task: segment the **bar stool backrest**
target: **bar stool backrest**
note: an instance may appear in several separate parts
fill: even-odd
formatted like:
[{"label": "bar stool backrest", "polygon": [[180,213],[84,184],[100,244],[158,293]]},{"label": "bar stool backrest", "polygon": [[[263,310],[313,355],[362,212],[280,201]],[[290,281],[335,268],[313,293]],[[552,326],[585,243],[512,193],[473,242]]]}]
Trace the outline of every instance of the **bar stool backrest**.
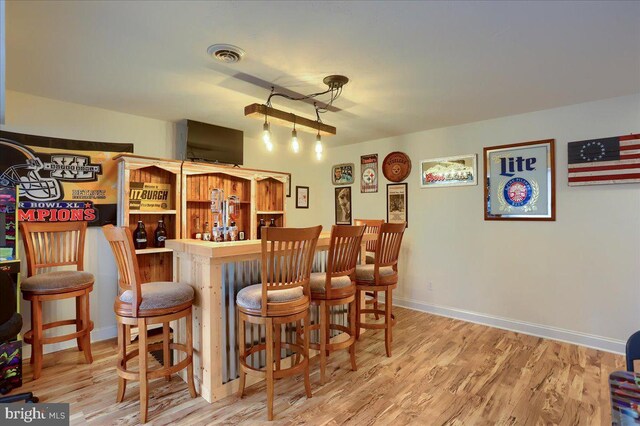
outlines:
[{"label": "bar stool backrest", "polygon": [[348,292],[350,288],[344,288],[333,290],[331,284],[331,278],[343,276],[352,276],[355,270],[361,246],[362,238],[365,231],[365,226],[352,226],[334,225],[331,232],[329,252],[328,253],[325,289],[326,294],[328,298],[332,298],[332,292],[340,290]]},{"label": "bar stool backrest", "polygon": [[105,236],[110,245],[115,258],[119,273],[119,280],[118,284],[121,291],[131,290],[133,294],[133,302],[131,305],[133,317],[137,317],[140,304],[142,302],[141,287],[142,280],[140,274],[131,231],[128,227],[118,227],[111,225],[106,225],[101,228]]},{"label": "bar stool backrest", "polygon": [[[357,226],[365,225],[365,233],[370,234],[378,234],[380,230],[381,225],[385,222],[384,220],[370,219],[355,219],[353,223]],[[375,253],[377,246],[377,239],[375,240],[371,240],[366,243],[366,251]]]},{"label": "bar stool backrest", "polygon": [[261,275],[262,283],[262,295],[261,314],[266,317],[269,308],[267,301],[267,292],[280,291],[302,286],[305,295],[309,296],[309,281],[317,243],[322,227],[321,226],[306,228],[289,228],[271,227],[263,228],[261,241],[262,253]]},{"label": "bar stool backrest", "polygon": [[24,222],[20,224],[27,260],[28,276],[36,275],[40,269],[71,265],[75,265],[78,271],[83,271],[84,249],[85,237],[87,226],[87,222],[71,222],[61,223],[49,222],[43,223]]},{"label": "bar stool backrest", "polygon": [[386,223],[382,224],[378,236],[378,241],[376,258],[374,270],[374,277],[378,280],[380,267],[388,266],[392,266],[396,272],[400,248],[404,232],[406,228],[406,222],[401,223]]}]

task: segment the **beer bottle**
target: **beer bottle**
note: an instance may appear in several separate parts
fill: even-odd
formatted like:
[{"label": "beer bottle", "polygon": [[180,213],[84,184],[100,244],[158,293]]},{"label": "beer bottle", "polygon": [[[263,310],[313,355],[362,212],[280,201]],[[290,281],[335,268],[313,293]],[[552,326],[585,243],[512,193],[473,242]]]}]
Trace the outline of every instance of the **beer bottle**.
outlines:
[{"label": "beer bottle", "polygon": [[158,222],[157,229],[156,227],[154,238],[155,236],[155,247],[160,248],[164,248],[165,246],[165,241],[167,237],[167,233],[163,220],[159,220]]},{"label": "beer bottle", "polygon": [[147,248],[147,235],[143,221],[138,221],[138,225],[133,235],[134,242],[134,246],[136,250],[143,249]]},{"label": "beer bottle", "polygon": [[270,221],[270,225],[268,226],[272,227],[276,227],[275,220],[275,218],[271,218]]},{"label": "beer bottle", "polygon": [[265,220],[261,218],[258,226],[257,233],[257,239],[261,239],[261,232],[262,228],[266,226]]}]

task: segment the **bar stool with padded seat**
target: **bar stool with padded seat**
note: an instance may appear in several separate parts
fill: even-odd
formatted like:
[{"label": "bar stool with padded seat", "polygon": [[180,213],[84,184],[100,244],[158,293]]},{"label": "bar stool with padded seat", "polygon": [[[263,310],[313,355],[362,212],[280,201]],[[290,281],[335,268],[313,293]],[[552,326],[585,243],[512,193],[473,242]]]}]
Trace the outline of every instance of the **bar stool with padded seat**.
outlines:
[{"label": "bar stool with padded seat", "polygon": [[[391,357],[392,328],[395,324],[395,317],[392,312],[392,290],[396,288],[398,282],[397,265],[400,248],[404,231],[406,227],[406,222],[400,223],[388,223],[382,224],[378,235],[376,259],[374,264],[356,265],[356,310],[357,322],[356,335],[359,339],[360,328],[371,329],[385,329],[385,345],[387,357]],[[361,309],[360,296],[362,291],[369,292],[385,292],[385,305],[384,310],[374,308],[370,309]],[[368,313],[384,315],[384,323],[375,323],[362,321],[361,314],[368,314]]]},{"label": "bar stool with padded seat", "polygon": [[[307,398],[312,397],[309,376],[309,345],[308,332],[301,336],[301,343],[297,338],[295,343],[281,342],[281,325],[291,323],[309,325],[309,312],[310,296],[309,281],[317,243],[322,226],[308,228],[263,228],[261,238],[262,255],[261,272],[262,283],[246,287],[238,292],[236,300],[238,311],[238,320],[239,370],[240,378],[238,396],[242,398],[246,381],[246,373],[266,379],[267,395],[267,420],[273,420],[274,380],[303,373]],[[265,342],[247,347],[245,326],[247,322],[265,326]],[[247,357],[261,351],[266,351],[266,364],[264,370],[247,364]],[[297,355],[289,368],[281,369],[281,347],[289,349]]]},{"label": "bar stool with padded seat", "polygon": [[[355,296],[356,290],[354,278],[354,273],[360,252],[362,237],[365,230],[364,226],[334,226],[332,228],[326,268],[326,272],[320,272],[312,273],[310,278],[311,296],[311,303],[317,305],[319,309],[319,323],[309,327],[309,331],[314,330],[319,330],[319,343],[310,343],[311,348],[319,350],[320,360],[320,372],[321,384],[325,384],[325,374],[327,359],[331,352],[345,348],[349,349],[352,370],[357,371],[355,355],[356,325],[356,317]],[[331,306],[348,305],[348,327],[331,323]],[[337,330],[347,334],[348,338],[337,343],[330,343],[331,330]]]},{"label": "bar stool with padded seat", "polygon": [[[32,345],[32,353],[30,361],[33,366],[33,380],[37,379],[41,376],[43,357],[43,345],[76,339],[78,350],[83,351],[87,363],[92,363],[90,335],[94,325],[90,318],[90,293],[93,289],[94,277],[91,273],[83,271],[84,245],[87,222],[55,223],[40,223],[24,222],[20,224],[27,260],[28,278],[21,280],[21,291],[25,300],[31,301],[31,329],[24,334],[24,341]],[[43,302],[75,298],[76,314],[75,319],[64,320],[43,324]],[[76,325],[76,332],[54,337],[44,337],[44,330],[70,325]],[[63,267],[76,265],[76,270],[52,271],[38,273],[40,269],[48,268]]]},{"label": "bar stool with padded seat", "polygon": [[[193,378],[192,309],[194,290],[190,285],[173,282],[154,282],[142,284],[130,228],[107,225],[101,227],[112,249],[119,271],[119,287],[123,292],[115,299],[114,307],[117,323],[118,342],[117,371],[119,378],[116,402],[123,402],[128,380],[138,380],[140,384],[140,423],[146,423],[148,414],[149,384],[150,379],[163,377],[168,381],[174,373],[186,368],[189,393],[193,399],[197,396]],[[186,319],[186,340],[184,344],[170,342],[170,321],[179,321],[182,317]],[[163,324],[163,341],[149,345],[147,341],[147,327],[154,324]],[[149,369],[148,357],[149,351],[163,350],[163,364],[160,368]],[[127,340],[131,326],[138,326],[138,348],[127,353]],[[186,355],[183,360],[172,366],[170,358],[171,350],[181,351]],[[127,362],[137,356],[139,363],[138,371],[127,370]]]},{"label": "bar stool with padded seat", "polygon": [[[365,225],[365,234],[378,234],[381,226],[385,221],[381,219],[354,219],[354,225],[359,226]],[[365,258],[365,264],[375,264],[375,254],[377,250],[377,239],[366,242],[365,251],[366,251]],[[366,305],[373,305],[374,310],[378,310],[378,296],[377,292],[366,292],[365,294],[368,298],[366,301]],[[375,313],[375,318],[379,320],[379,315]]]}]

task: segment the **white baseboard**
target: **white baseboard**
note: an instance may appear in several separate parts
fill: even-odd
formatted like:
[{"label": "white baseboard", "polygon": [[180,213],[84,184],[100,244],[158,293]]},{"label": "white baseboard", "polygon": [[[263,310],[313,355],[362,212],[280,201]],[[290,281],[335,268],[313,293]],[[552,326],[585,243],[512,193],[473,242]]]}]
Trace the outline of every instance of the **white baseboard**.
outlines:
[{"label": "white baseboard", "polygon": [[614,339],[560,328],[537,324],[458,309],[430,304],[405,298],[394,296],[394,305],[414,310],[484,325],[530,335],[574,344],[618,354],[624,354],[626,342]]},{"label": "white baseboard", "polygon": [[[91,343],[109,339],[117,337],[117,329],[115,325],[106,327],[95,329],[91,332]],[[47,354],[67,349],[76,347],[76,339],[52,344],[44,345],[44,354]],[[31,344],[23,344],[23,360],[31,357]]]}]

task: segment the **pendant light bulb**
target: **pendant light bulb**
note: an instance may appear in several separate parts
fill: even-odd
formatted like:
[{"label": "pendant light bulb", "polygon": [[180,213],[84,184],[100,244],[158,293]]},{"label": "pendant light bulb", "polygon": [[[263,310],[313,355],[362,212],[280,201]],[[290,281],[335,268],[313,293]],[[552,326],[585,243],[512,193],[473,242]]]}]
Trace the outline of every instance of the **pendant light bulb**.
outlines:
[{"label": "pendant light bulb", "polygon": [[[263,126],[263,132],[262,137],[265,144],[268,148],[270,144],[271,146],[271,136],[270,127],[269,123],[265,121],[264,125]],[[267,148],[270,150],[272,149]]]},{"label": "pendant light bulb", "polygon": [[323,151],[323,147],[321,141],[321,136],[319,132],[316,137],[315,151],[317,155],[318,159],[320,159]]},{"label": "pendant light bulb", "polygon": [[292,135],[291,146],[294,153],[298,153],[300,149],[300,145],[297,136],[297,132],[294,127],[294,129],[292,131]]}]

